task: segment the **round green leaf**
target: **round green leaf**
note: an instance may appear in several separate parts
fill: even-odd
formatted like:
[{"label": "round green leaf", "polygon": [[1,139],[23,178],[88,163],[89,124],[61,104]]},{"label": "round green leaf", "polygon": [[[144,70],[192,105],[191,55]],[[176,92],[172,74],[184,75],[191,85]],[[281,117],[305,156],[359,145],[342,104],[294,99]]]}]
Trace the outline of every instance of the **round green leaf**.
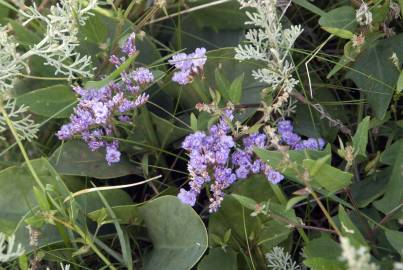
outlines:
[{"label": "round green leaf", "polygon": [[143,218],[154,247],[145,262],[144,269],[147,270],[180,270],[191,269],[199,260],[207,249],[208,242],[206,229],[202,221],[195,211],[190,207],[181,203],[175,196],[164,196],[149,202],[139,208],[140,214]]}]

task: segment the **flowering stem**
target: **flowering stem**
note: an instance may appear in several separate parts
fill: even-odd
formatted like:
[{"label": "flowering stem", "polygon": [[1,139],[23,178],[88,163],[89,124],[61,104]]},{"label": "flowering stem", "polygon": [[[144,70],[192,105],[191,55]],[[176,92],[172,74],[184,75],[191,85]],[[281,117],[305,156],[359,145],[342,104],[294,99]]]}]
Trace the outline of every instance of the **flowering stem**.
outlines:
[{"label": "flowering stem", "polygon": [[45,190],[45,188],[34,169],[31,163],[27,153],[13,124],[4,108],[3,104],[3,100],[4,99],[0,98],[0,111],[5,121],[11,132],[17,143],[25,161],[28,168],[34,179],[42,190]]},{"label": "flowering stem", "polygon": [[[270,184],[270,185],[278,200],[281,204],[286,205],[288,200],[287,198],[279,186],[274,184]],[[300,227],[296,227],[302,239],[307,243],[309,242],[309,239],[304,230]],[[294,225],[293,223],[292,225]]]}]

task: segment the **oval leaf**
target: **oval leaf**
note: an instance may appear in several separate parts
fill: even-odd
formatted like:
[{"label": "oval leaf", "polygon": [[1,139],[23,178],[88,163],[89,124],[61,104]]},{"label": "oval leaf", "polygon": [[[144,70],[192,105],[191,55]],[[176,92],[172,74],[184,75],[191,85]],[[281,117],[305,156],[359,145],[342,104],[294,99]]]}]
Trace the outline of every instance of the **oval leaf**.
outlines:
[{"label": "oval leaf", "polygon": [[17,104],[20,105],[24,104],[30,107],[30,111],[36,114],[47,117],[58,118],[68,118],[71,114],[73,110],[73,107],[76,102],[76,97],[69,86],[60,84],[44,88],[35,90],[27,93],[23,95],[17,97]]},{"label": "oval leaf", "polygon": [[180,270],[191,269],[199,260],[207,249],[207,231],[202,221],[195,211],[189,206],[182,204],[175,196],[164,196],[149,202],[139,208],[140,214],[146,225],[150,237],[153,243],[154,248],[146,261],[145,260],[144,270]]}]

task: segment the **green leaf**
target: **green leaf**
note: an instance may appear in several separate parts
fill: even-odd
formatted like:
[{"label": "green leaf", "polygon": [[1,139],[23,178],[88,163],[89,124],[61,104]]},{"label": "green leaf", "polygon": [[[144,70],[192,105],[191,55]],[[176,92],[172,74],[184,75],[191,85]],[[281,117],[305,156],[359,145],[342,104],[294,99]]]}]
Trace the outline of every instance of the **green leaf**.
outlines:
[{"label": "green leaf", "polygon": [[293,0],[293,4],[294,3],[310,11],[315,14],[320,16],[324,16],[326,13],[326,12],[314,5],[310,2],[307,0]]},{"label": "green leaf", "polygon": [[[331,142],[336,139],[339,128],[332,126],[330,122],[322,117],[321,114],[311,107],[305,104],[299,103],[298,102],[294,119],[294,131],[299,134],[304,136],[316,138],[321,137],[327,139],[325,140]],[[315,73],[311,74],[312,83],[318,86],[314,94],[315,102],[321,104],[323,108],[333,119],[337,119],[344,123],[348,121],[345,113],[343,113],[344,107],[336,104],[340,104],[339,99],[331,91],[327,91],[326,87],[320,87],[320,85],[326,85],[326,83],[319,78]]]},{"label": "green leaf", "polygon": [[304,264],[310,268],[308,269],[315,270],[340,270],[345,269],[345,264],[337,259],[330,259],[317,257],[315,258],[309,258],[304,260]]},{"label": "green leaf", "polygon": [[304,248],[304,254],[307,258],[318,257],[330,259],[338,259],[341,255],[342,250],[341,249],[340,245],[332,239],[329,235],[329,234],[322,233],[320,237],[314,239],[309,242],[308,242]]},{"label": "green leaf", "polygon": [[337,191],[348,186],[351,182],[352,174],[347,172],[342,171],[327,164],[321,163],[321,160],[317,160],[317,161],[309,159],[304,159],[303,162],[303,166],[307,169],[310,174],[312,178],[311,180],[313,184],[317,184],[332,193]]},{"label": "green leaf", "polygon": [[101,179],[108,179],[128,175],[141,173],[141,169],[131,163],[123,156],[120,162],[110,165],[108,165],[105,159],[105,151],[103,150],[91,151],[84,142],[76,140],[72,140],[64,143],[52,154],[49,160],[58,172],[63,175],[67,175],[86,176]]},{"label": "green leaf", "polygon": [[105,206],[107,212],[112,218],[116,231],[119,241],[123,258],[124,263],[128,270],[133,270],[133,266],[132,249],[131,249],[129,237],[126,231],[122,229],[119,222],[117,221],[117,217],[111,207],[107,200],[100,191],[97,191],[97,194],[102,201],[102,202]]},{"label": "green leaf", "polygon": [[93,12],[93,16],[89,16],[85,24],[80,26],[80,29],[79,34],[81,38],[94,43],[98,44],[98,45],[102,43],[107,42],[108,34],[108,29],[106,25],[105,24],[104,16],[102,15],[98,12]]},{"label": "green leaf", "polygon": [[[0,171],[0,182],[1,186],[0,193],[0,231],[7,234],[15,233],[16,237],[16,242],[21,244],[27,252],[32,251],[32,247],[29,243],[29,233],[25,226],[25,222],[38,208],[37,198],[40,197],[40,203],[45,209],[49,207],[43,194],[38,194],[42,192],[33,177],[25,162],[23,165],[10,167]],[[42,158],[30,161],[32,168],[36,173],[41,182],[45,186],[52,185],[62,197],[67,197],[69,192],[59,176],[46,159]],[[46,225],[40,229],[47,232],[39,236],[39,245],[44,246],[61,240],[54,226]],[[39,196],[35,197],[35,192]]]},{"label": "green leaf", "polygon": [[194,113],[191,113],[190,118],[190,124],[193,131],[197,131],[198,129],[198,121]]},{"label": "green leaf", "polygon": [[286,207],[286,210],[292,209],[294,206],[295,205],[300,202],[306,199],[308,197],[306,196],[298,196],[294,197],[288,200]]},{"label": "green leaf", "polygon": [[368,246],[366,241],[365,239],[359,230],[352,221],[346,212],[342,205],[339,205],[338,217],[340,222],[340,230],[343,236],[348,238],[355,247],[357,248],[361,246]]},{"label": "green leaf", "polygon": [[5,8],[12,10],[16,12],[19,12],[19,10],[12,5],[8,3],[8,2],[4,0],[0,0],[0,5]]},{"label": "green leaf", "polygon": [[139,211],[144,221],[153,244],[153,249],[147,258],[144,265],[144,270],[163,269],[168,270],[187,269],[191,269],[199,260],[207,249],[207,234],[206,229],[201,219],[191,207],[180,202],[179,199],[173,196],[164,196],[149,202],[140,207]]},{"label": "green leaf", "polygon": [[70,87],[66,85],[61,85],[59,84],[48,87],[32,91],[25,94],[17,97],[17,105],[22,105],[23,104],[29,106],[30,110],[34,113],[42,116],[56,118],[68,118],[71,114],[73,110],[73,107],[76,102],[76,97]]},{"label": "green leaf", "polygon": [[236,270],[238,269],[237,258],[236,254],[233,250],[229,249],[224,250],[221,248],[210,248],[209,250],[209,254],[205,256],[204,257],[198,265],[198,270]]},{"label": "green leaf", "polygon": [[241,195],[235,194],[231,194],[241,205],[253,211],[256,209],[257,202],[252,199]]},{"label": "green leaf", "polygon": [[369,128],[370,118],[371,117],[367,116],[361,122],[358,126],[357,130],[355,134],[352,139],[354,149],[356,154],[363,157],[366,157],[366,149],[368,141],[368,134]]},{"label": "green leaf", "polygon": [[[23,216],[32,210],[34,206],[38,205],[33,187],[38,187],[26,165],[25,164],[21,166],[14,166],[0,171],[0,182],[2,187],[0,190],[0,219],[2,224],[0,228],[1,232],[10,233],[17,227],[18,223]],[[56,173],[50,164],[44,159],[38,159],[36,160],[31,160],[32,166],[41,181],[44,185],[49,184],[58,185],[61,177]],[[41,194],[41,202],[44,204],[45,199]]]},{"label": "green leaf", "polygon": [[389,175],[391,170],[388,168],[375,173],[368,177],[360,181],[352,183],[351,190],[352,196],[357,205],[361,208],[366,207],[376,199],[383,195],[385,191]]},{"label": "green leaf", "polygon": [[215,74],[215,82],[220,93],[225,99],[230,100],[230,95],[229,90],[231,85],[229,81],[224,77],[220,70],[221,69],[216,68],[215,71],[214,76]]},{"label": "green leaf", "polygon": [[396,91],[398,93],[402,92],[403,88],[403,70],[402,70],[399,76],[397,84]]},{"label": "green leaf", "polygon": [[[253,150],[263,161],[267,163],[275,169],[281,171],[283,175],[284,175],[291,179],[291,180],[299,182],[298,176],[295,170],[288,168],[284,168],[282,161],[283,159],[283,154],[278,151],[271,151],[263,149],[257,149],[259,148]],[[325,150],[321,151],[310,150],[298,151],[292,150],[288,151],[290,161],[294,162],[300,171],[303,169],[302,164],[303,160],[307,158],[314,159],[318,159],[326,156],[330,153],[330,149],[328,146]]]},{"label": "green leaf", "polygon": [[319,23],[324,30],[329,30],[333,32],[329,32],[342,38],[348,38],[352,37],[352,33],[356,32],[358,25],[356,21],[355,10],[352,6],[341,6],[326,13],[320,18]]},{"label": "green leaf", "polygon": [[98,89],[108,84],[118,77],[121,73],[127,69],[137,57],[138,56],[138,52],[136,52],[136,53],[132,55],[108,76],[102,80],[98,81],[87,81],[85,84],[85,88],[90,89]]},{"label": "green leaf", "polygon": [[351,31],[343,29],[331,27],[322,27],[323,29],[329,33],[342,38],[345,39],[351,39],[353,36],[354,35]]},{"label": "green leaf", "polygon": [[384,164],[390,165],[392,171],[391,171],[387,185],[384,197],[374,203],[377,209],[381,211],[386,214],[400,204],[403,200],[403,189],[401,188],[403,185],[402,169],[403,159],[403,139],[400,139],[393,144],[388,147],[381,155],[380,161]]},{"label": "green leaf", "polygon": [[[139,213],[138,207],[140,206],[136,205],[118,205],[120,206],[111,207],[111,208],[114,213],[119,224],[137,225],[141,225],[142,219]],[[109,220],[111,223],[112,217],[105,207],[100,209],[96,210],[89,213],[88,212],[88,217],[95,222],[97,222],[100,220]]]},{"label": "green leaf", "polygon": [[[254,241],[248,241],[253,252],[252,256],[258,256],[254,252],[259,244],[259,249],[263,252],[269,252],[273,246],[277,245],[286,240],[291,232],[291,229],[284,225],[284,223],[273,220],[264,214],[253,217],[251,216],[252,210],[243,207],[235,197],[236,196],[225,196],[220,209],[209,217],[209,239],[217,238],[223,239],[227,232],[231,229],[231,236],[227,243],[227,245],[235,250],[239,250],[239,246],[247,249],[247,238],[250,240],[253,236]],[[259,203],[265,203],[269,201],[269,211],[272,211],[278,215],[282,213],[289,219],[293,219],[295,217],[291,211],[284,212],[284,206],[279,206],[276,202],[276,198],[271,188],[270,184],[264,176],[257,175],[235,183],[227,192],[227,194],[236,194],[243,197],[250,198]],[[238,261],[238,265],[246,263],[243,259],[242,262]]]},{"label": "green leaf", "polygon": [[331,71],[330,70],[326,77],[328,79],[329,79],[335,74],[343,68],[345,67],[353,61],[354,60],[350,58],[345,55],[344,54],[334,66]]},{"label": "green leaf", "polygon": [[40,35],[31,31],[28,27],[21,25],[21,23],[11,19],[6,20],[10,23],[12,28],[13,28],[15,36],[19,44],[23,45],[25,47],[24,48],[28,49],[35,44],[41,41]]},{"label": "green leaf", "polygon": [[341,249],[340,245],[331,238],[328,234],[322,233],[320,237],[312,240],[306,244],[303,250],[306,258],[304,261],[304,264],[314,270],[326,270],[330,269],[339,270],[344,269],[344,265],[339,259],[341,255]]},{"label": "green leaf", "polygon": [[[129,139],[137,141],[144,142],[145,141],[154,146],[158,147],[162,145],[167,145],[183,137],[191,132],[190,128],[185,129],[183,124],[172,120],[170,121],[155,114],[145,109],[144,109],[136,119],[134,132],[129,137]],[[201,127],[198,123],[197,127],[200,129]]]},{"label": "green leaf", "polygon": [[403,234],[401,231],[389,230],[385,230],[385,235],[387,239],[392,246],[397,252],[398,254],[402,254],[403,250]]},{"label": "green leaf", "polygon": [[[190,19],[194,23],[195,21],[200,29],[207,28],[211,28],[217,32],[218,30],[227,29],[232,30],[245,28],[244,23],[247,19],[246,14],[240,8],[239,4],[233,1],[213,6],[196,11],[191,13]],[[198,6],[202,3],[210,3],[204,0],[205,1],[198,1]]]},{"label": "green leaf", "polygon": [[380,119],[383,119],[389,106],[392,96],[395,91],[397,81],[400,75],[396,68],[393,64],[390,59],[393,53],[396,53],[399,59],[403,59],[403,47],[399,45],[403,43],[403,34],[400,34],[394,37],[373,42],[365,52],[359,56],[356,62],[346,76],[354,81],[358,88],[362,89],[367,100],[376,117]]},{"label": "green leaf", "polygon": [[379,3],[371,8],[371,12],[373,15],[373,24],[380,23],[384,22],[387,18],[389,12],[390,6],[390,1],[392,0],[385,0],[383,4],[379,4],[382,2],[377,2]]},{"label": "green leaf", "polygon": [[280,222],[276,220],[271,220],[269,221],[264,223],[263,227],[262,225],[262,229],[258,234],[257,245],[264,249],[266,252],[270,251],[273,247],[277,246],[283,242],[288,238],[291,233],[291,229],[286,225],[282,222]]},{"label": "green leaf", "polygon": [[239,104],[241,100],[243,87],[242,89],[244,78],[244,74],[242,74],[233,81],[230,86],[229,91],[229,99],[235,104]]}]

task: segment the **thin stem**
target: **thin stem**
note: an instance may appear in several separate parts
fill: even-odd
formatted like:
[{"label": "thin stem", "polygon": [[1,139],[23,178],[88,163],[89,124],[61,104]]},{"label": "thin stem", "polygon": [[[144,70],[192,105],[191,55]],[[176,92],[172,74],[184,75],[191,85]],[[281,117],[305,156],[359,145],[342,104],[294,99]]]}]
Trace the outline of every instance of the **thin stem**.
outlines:
[{"label": "thin stem", "polygon": [[34,179],[42,190],[45,190],[45,188],[32,165],[29,158],[27,153],[13,124],[4,108],[2,99],[0,99],[0,110],[6,123],[10,130],[17,143],[25,161],[28,168]]},{"label": "thin stem", "polygon": [[[286,205],[288,200],[286,196],[283,192],[278,185],[272,184],[270,185],[278,200],[281,204]],[[309,238],[303,229],[300,227],[295,226],[297,229],[302,239],[307,243],[309,242]],[[293,225],[295,225],[294,223]]]},{"label": "thin stem", "polygon": [[143,25],[147,25],[162,21],[168,19],[184,14],[192,12],[198,10],[206,8],[213,6],[222,4],[228,2],[232,1],[230,0],[218,0],[220,1],[216,1],[208,3],[191,8],[181,11],[168,15],[164,17],[159,18],[148,22]]},{"label": "thin stem", "polygon": [[310,193],[314,198],[316,202],[319,206],[326,217],[329,223],[333,228],[335,232],[336,232],[338,236],[342,236],[342,235],[336,224],[334,222],[332,218],[329,213],[320,200],[315,192],[309,188]]}]

